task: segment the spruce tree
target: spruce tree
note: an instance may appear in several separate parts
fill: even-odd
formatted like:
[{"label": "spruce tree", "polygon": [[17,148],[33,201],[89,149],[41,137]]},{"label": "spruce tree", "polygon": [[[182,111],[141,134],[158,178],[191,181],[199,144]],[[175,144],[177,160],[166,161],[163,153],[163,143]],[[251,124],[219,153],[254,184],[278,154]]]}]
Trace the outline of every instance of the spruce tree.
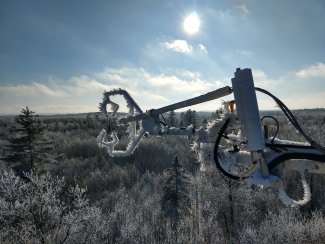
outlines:
[{"label": "spruce tree", "polygon": [[175,127],[176,125],[176,116],[174,111],[170,111],[168,114],[169,126],[171,127]]},{"label": "spruce tree", "polygon": [[194,110],[192,110],[191,117],[191,121],[192,119],[191,124],[193,124],[194,127],[198,126],[197,125],[197,120],[198,120],[196,111]]},{"label": "spruce tree", "polygon": [[167,176],[164,184],[162,200],[161,201],[162,205],[162,209],[166,215],[171,221],[171,226],[174,233],[175,243],[177,243],[178,235],[178,228],[180,219],[188,214],[189,214],[191,206],[190,190],[191,186],[190,179],[188,174],[181,163],[179,161],[177,155],[171,167],[166,170]]},{"label": "spruce tree", "polygon": [[184,123],[185,121],[185,126],[188,126],[192,124],[192,113],[191,109],[188,109],[185,114],[185,119]]},{"label": "spruce tree", "polygon": [[188,126],[192,124],[195,128],[196,127],[197,121],[197,115],[195,110],[188,109],[184,115],[184,118],[185,126]]},{"label": "spruce tree", "polygon": [[21,114],[16,117],[15,122],[19,125],[10,129],[11,136],[8,140],[10,144],[5,147],[5,150],[8,152],[6,157],[0,159],[7,162],[12,164],[11,166],[19,170],[28,170],[35,169],[35,164],[44,161],[45,158],[48,158],[46,152],[53,148],[53,143],[47,140],[43,136],[44,126],[37,115],[27,107],[24,109],[22,109]]},{"label": "spruce tree", "polygon": [[185,113],[183,112],[181,112],[180,117],[180,127],[185,127],[186,126],[184,122],[185,120]]}]

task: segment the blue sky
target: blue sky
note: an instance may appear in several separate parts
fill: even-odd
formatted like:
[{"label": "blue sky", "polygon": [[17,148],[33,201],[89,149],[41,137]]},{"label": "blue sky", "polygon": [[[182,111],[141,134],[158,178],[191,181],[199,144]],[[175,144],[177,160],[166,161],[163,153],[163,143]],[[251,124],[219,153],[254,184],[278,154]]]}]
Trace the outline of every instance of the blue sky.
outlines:
[{"label": "blue sky", "polygon": [[[95,112],[102,97],[102,91],[119,87],[128,90],[144,110],[165,105],[208,92],[226,85],[231,85],[230,81],[236,68],[252,68],[256,85],[272,92],[280,98],[291,108],[325,108],[325,0],[276,0],[272,1],[262,0],[203,0],[199,1],[171,0],[160,1],[156,0],[58,1],[37,0],[24,1],[1,0],[0,8],[0,113],[18,113],[26,105],[38,113],[64,113]],[[194,34],[189,34],[184,31],[183,24],[185,18],[194,10],[199,17],[201,24],[200,30]],[[275,109],[275,104],[266,97],[258,96],[260,109]],[[209,102],[194,108],[200,110],[216,110],[220,105],[221,100]],[[225,100],[233,98],[229,96]]]}]

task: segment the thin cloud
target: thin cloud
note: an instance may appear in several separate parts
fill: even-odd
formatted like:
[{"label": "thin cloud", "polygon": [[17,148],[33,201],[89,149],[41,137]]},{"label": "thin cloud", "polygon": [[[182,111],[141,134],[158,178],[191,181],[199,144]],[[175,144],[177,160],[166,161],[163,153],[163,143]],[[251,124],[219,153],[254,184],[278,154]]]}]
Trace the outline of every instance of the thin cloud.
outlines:
[{"label": "thin cloud", "polygon": [[[58,114],[77,113],[85,113],[89,112],[94,111],[94,106],[83,105],[75,104],[67,104],[61,103],[58,100],[57,104],[46,105],[38,104],[29,104],[30,109],[34,111],[38,114]],[[3,114],[16,114],[20,112],[26,105],[27,104],[20,104],[22,105],[17,104],[19,105],[14,105],[4,106],[0,105],[0,112]]]},{"label": "thin cloud", "polygon": [[[290,109],[313,108],[324,108],[325,106],[324,99],[325,95],[324,91],[325,87],[322,79],[318,79],[324,77],[324,64],[319,63],[295,72],[289,72],[276,78],[269,77],[263,70],[257,69],[252,69],[255,85],[268,90],[283,101]],[[272,99],[265,96],[261,96],[258,92],[258,101],[262,109],[275,109],[275,104]],[[308,77],[308,81],[311,85],[306,89],[305,82]]]},{"label": "thin cloud", "polygon": [[207,48],[202,44],[198,44],[198,47],[203,54],[207,55],[208,53]]},{"label": "thin cloud", "polygon": [[250,57],[250,58],[255,56],[253,52],[248,50],[236,50],[235,53],[245,57]]},{"label": "thin cloud", "polygon": [[246,5],[242,4],[244,5],[239,5],[235,7],[240,10],[245,16],[246,14],[246,16],[250,14],[250,12]]},{"label": "thin cloud", "polygon": [[98,72],[100,73],[95,74],[94,78],[106,84],[112,84],[117,85],[123,87],[134,88],[138,86],[138,84],[140,84],[145,80],[151,77],[151,76],[147,71],[142,68],[130,67],[123,67],[121,68],[105,68],[103,72]]},{"label": "thin cloud", "polygon": [[35,82],[32,83],[28,85],[24,85],[22,84],[11,86],[0,86],[0,94],[8,96],[16,97],[21,96],[28,96],[43,95],[51,97],[62,97],[67,96],[67,93],[64,91],[56,89],[52,89],[49,87],[43,84]]},{"label": "thin cloud", "polygon": [[187,80],[182,79],[174,75],[172,76],[167,76],[162,74],[160,75],[153,76],[147,81],[148,87],[155,88],[153,87],[164,88],[168,93],[171,92],[176,92],[179,94],[194,94],[207,92],[210,90],[216,89],[216,87],[221,87],[223,84],[220,82],[213,82],[215,83],[208,82],[204,80],[199,79]]},{"label": "thin cloud", "polygon": [[313,93],[312,95],[306,96],[302,96],[302,94],[300,93],[296,93],[292,94],[288,97],[285,98],[285,102],[287,106],[291,109],[311,108],[325,108],[324,97],[325,97],[325,93],[324,91],[320,91],[320,92]]},{"label": "thin cloud", "polygon": [[175,40],[171,42],[164,42],[164,47],[168,50],[175,52],[186,53],[191,53],[193,49],[193,46],[189,45],[186,40]]},{"label": "thin cloud", "polygon": [[252,69],[253,76],[254,80],[254,84],[257,86],[260,86],[264,88],[273,87],[277,86],[279,84],[283,81],[283,77],[281,77],[277,79],[273,79],[267,76],[267,75],[263,70],[255,68],[256,69]]},{"label": "thin cloud", "polygon": [[[124,67],[119,69],[107,68],[102,72],[95,75],[98,82],[108,84],[127,90],[143,109],[149,109],[154,107],[158,107],[166,105],[170,103],[176,102],[209,92],[225,85],[223,82],[214,80],[210,81],[204,79],[201,74],[186,70],[176,71],[171,74],[160,73],[156,74],[150,72],[142,68],[128,67]],[[206,109],[215,110],[215,103],[212,107],[206,107]]]},{"label": "thin cloud", "polygon": [[297,72],[296,71],[296,76],[300,78],[306,79],[311,78],[324,78],[325,76],[325,64],[323,63],[318,63],[314,65],[312,65],[304,69],[302,69]]},{"label": "thin cloud", "polygon": [[[190,94],[193,92],[207,92],[211,89],[216,89],[217,86],[222,86],[224,83],[217,81],[208,81],[201,78],[201,74],[186,70],[179,71],[174,74],[167,75],[163,73],[157,74],[153,74],[141,68],[124,68],[120,69],[113,69],[105,70],[105,75],[100,74],[98,77],[105,77],[105,79],[119,73],[119,80],[122,79],[125,86],[123,87],[131,88],[134,90],[145,90],[161,92],[164,87],[163,94],[170,94],[176,91],[180,94]],[[106,82],[110,82],[113,80],[106,80]]]},{"label": "thin cloud", "polygon": [[202,74],[198,72],[195,72],[187,70],[174,70],[174,74],[175,72],[179,77],[183,77],[185,79],[200,79],[202,76]]},{"label": "thin cloud", "polygon": [[81,76],[72,77],[70,80],[73,84],[70,85],[72,86],[68,88],[71,90],[73,90],[81,94],[89,92],[100,92],[106,90],[110,90],[118,87],[115,86],[117,85],[108,85],[100,82],[95,79],[88,77],[90,76],[85,75],[81,75]]}]

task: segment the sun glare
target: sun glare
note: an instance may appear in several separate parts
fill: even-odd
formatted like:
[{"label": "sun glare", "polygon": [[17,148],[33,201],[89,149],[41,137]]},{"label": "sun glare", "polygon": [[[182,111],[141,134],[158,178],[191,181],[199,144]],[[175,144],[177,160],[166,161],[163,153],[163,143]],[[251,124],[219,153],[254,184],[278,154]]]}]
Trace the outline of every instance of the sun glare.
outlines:
[{"label": "sun glare", "polygon": [[193,12],[185,18],[183,25],[184,30],[189,34],[193,34],[199,31],[200,27],[200,20],[198,14],[195,12]]}]

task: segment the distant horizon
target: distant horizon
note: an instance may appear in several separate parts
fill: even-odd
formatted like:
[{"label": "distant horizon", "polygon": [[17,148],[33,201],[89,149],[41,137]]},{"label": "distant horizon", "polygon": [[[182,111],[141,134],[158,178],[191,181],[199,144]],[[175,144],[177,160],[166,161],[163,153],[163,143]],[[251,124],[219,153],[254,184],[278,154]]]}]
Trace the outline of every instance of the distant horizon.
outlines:
[{"label": "distant horizon", "polygon": [[[35,114],[41,116],[68,115],[78,115],[89,114],[93,114],[97,113],[101,114],[103,113],[99,111],[97,112],[90,112],[72,113],[39,113],[36,111],[35,111],[30,107],[29,107]],[[292,111],[311,110],[324,110],[325,112],[325,108],[310,108],[296,109],[292,109],[288,108]],[[261,109],[258,111],[263,112],[281,112],[281,109],[277,108],[278,109]],[[0,111],[0,115],[1,117],[8,116],[15,116],[21,114],[19,113],[1,113]],[[217,111],[215,110],[205,110],[207,111],[201,110],[197,110],[193,109],[198,113],[213,113]],[[180,113],[184,112],[189,109],[185,109],[187,110],[182,110],[180,111],[176,110],[175,113]],[[127,113],[125,112],[120,112],[123,113]]]}]

